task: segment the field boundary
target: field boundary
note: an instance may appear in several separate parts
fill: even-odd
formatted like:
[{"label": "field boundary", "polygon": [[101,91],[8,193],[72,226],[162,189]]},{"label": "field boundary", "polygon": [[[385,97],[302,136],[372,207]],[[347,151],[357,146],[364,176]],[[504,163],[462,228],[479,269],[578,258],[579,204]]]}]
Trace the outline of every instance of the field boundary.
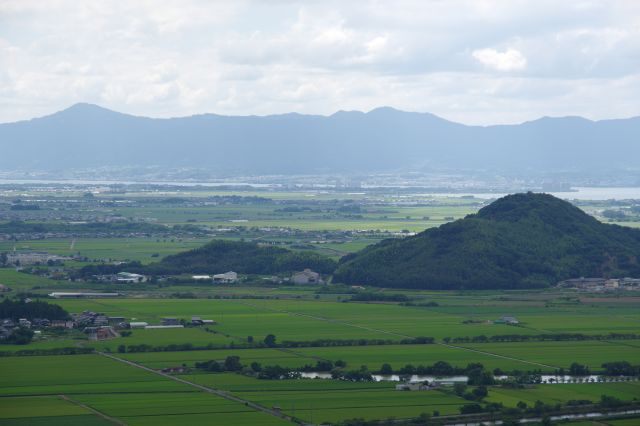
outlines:
[{"label": "field boundary", "polygon": [[122,426],[127,426],[127,424],[96,409],[88,405],[81,402],[68,397],[68,396],[63,394],[59,394],[58,397],[70,403],[78,406],[89,411],[102,418],[112,423]]},{"label": "field boundary", "polygon": [[[372,328],[338,320],[302,313],[273,308],[261,307],[261,306],[245,302],[239,302],[241,303],[256,308],[288,314],[292,316],[298,316],[333,323],[344,325],[361,329],[368,331],[381,333],[410,339],[416,337],[379,329]],[[434,342],[434,344],[450,348],[469,351],[508,360],[516,361],[541,367],[556,369],[560,367],[535,362],[493,353],[439,342]]]},{"label": "field boundary", "polygon": [[216,395],[228,400],[242,404],[255,410],[296,424],[303,424],[298,420],[277,410],[271,409],[251,401],[239,397],[224,391],[206,386],[183,379],[179,377],[164,373],[126,359],[120,358],[111,354],[103,352],[96,352],[97,354],[111,359],[161,376],[166,378],[201,390],[208,393]]}]

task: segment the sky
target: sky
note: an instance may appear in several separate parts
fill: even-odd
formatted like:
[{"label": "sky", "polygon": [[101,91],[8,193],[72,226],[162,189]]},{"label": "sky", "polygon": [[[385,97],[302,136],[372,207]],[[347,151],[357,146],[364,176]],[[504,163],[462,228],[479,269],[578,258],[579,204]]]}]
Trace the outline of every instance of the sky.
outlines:
[{"label": "sky", "polygon": [[120,112],[153,117],[170,117],[206,113],[229,115],[261,115],[293,112],[328,115],[340,110],[369,110],[385,105],[408,111],[430,112],[453,121],[471,124],[517,123],[545,116],[577,115],[593,119],[623,118],[640,115],[640,0],[386,0],[231,1],[167,0],[0,0],[0,122],[10,122],[49,114],[79,102],[94,103]]}]

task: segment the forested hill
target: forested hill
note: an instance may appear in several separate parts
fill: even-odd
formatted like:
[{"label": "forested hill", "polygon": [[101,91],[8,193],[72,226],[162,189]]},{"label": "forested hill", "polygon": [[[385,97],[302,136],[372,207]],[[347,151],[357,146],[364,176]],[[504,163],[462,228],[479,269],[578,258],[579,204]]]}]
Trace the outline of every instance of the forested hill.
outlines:
[{"label": "forested hill", "polygon": [[0,166],[8,170],[66,170],[108,167],[156,166],[169,169],[204,168],[224,174],[267,174],[362,173],[405,170],[491,170],[523,173],[566,170],[591,174],[603,169],[636,169],[640,150],[640,117],[628,119],[593,121],[578,117],[544,118],[516,125],[469,126],[449,121],[428,113],[405,112],[386,107],[375,109],[369,112],[343,111],[328,116],[292,114],[264,116],[227,116],[208,114],[166,119],[153,119],[122,114],[89,104],[79,104],[48,116],[20,122],[0,124]]},{"label": "forested hill", "polygon": [[574,277],[607,277],[640,276],[640,230],[601,223],[571,204],[546,194],[527,193],[506,196],[483,208],[476,214],[423,232],[415,236],[400,240],[386,240],[342,259],[334,275],[334,282],[365,284],[388,287],[434,289],[501,289],[542,287],[552,285],[563,279]]},{"label": "forested hill", "polygon": [[291,251],[283,248],[271,246],[262,246],[255,243],[234,241],[215,240],[201,247],[166,257],[159,262],[147,265],[135,271],[151,274],[172,275],[187,273],[200,273],[213,274],[231,271],[247,274],[271,274],[288,273],[308,268],[324,274],[330,274],[336,266],[335,261],[315,253]]}]

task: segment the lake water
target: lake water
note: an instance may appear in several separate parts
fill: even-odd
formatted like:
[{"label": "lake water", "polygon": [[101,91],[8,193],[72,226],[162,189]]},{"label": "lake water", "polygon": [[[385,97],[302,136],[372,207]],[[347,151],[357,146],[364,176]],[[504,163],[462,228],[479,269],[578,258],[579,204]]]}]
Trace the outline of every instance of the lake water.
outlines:
[{"label": "lake water", "polygon": [[268,188],[277,187],[280,185],[272,184],[249,183],[243,182],[206,182],[184,181],[139,181],[117,180],[85,180],[77,179],[61,180],[39,179],[0,179],[0,185],[89,185],[157,185],[185,187],[193,187],[197,186],[210,187],[220,187],[224,186],[235,187],[240,187],[245,186],[255,188]]},{"label": "lake water", "polygon": [[[0,179],[0,185],[24,184],[39,185],[57,184],[62,185],[112,185],[116,184],[131,185],[163,185],[183,187],[191,187],[200,186],[213,188],[222,186],[235,187],[245,186],[260,189],[278,188],[282,185],[271,183],[267,184],[242,182],[227,182],[223,181],[213,182],[179,181],[143,181],[121,180],[94,180],[72,179],[66,180],[44,179]],[[593,200],[597,201],[608,200],[640,199],[640,187],[576,187],[568,192],[549,192],[554,196],[569,200]],[[445,193],[429,193],[417,193],[412,195],[429,196],[446,196],[451,197],[472,196],[482,199],[493,199],[502,197],[509,194],[505,192],[475,193]],[[365,194],[365,192],[359,192],[356,194]]]},{"label": "lake water", "polygon": [[[640,187],[575,187],[571,192],[548,192],[559,198],[569,200],[592,200],[596,201],[613,200],[640,199]],[[441,196],[452,197],[471,196],[482,199],[493,199],[502,197],[510,193],[495,193],[420,193],[414,195],[429,196]]]}]

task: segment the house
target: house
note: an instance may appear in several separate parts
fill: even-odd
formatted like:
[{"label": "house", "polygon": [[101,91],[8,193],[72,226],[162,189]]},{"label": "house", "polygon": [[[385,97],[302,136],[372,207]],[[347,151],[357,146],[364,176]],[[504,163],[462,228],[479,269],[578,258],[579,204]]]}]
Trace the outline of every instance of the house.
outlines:
[{"label": "house", "polygon": [[0,284],[0,292],[7,292],[11,290],[10,288],[3,284]]},{"label": "house", "polygon": [[147,277],[143,275],[139,274],[132,273],[126,272],[121,272],[116,275],[116,282],[121,283],[138,283],[145,282],[147,281]]},{"label": "house", "polygon": [[519,324],[519,320],[516,318],[512,316],[503,316],[499,319],[494,321],[494,324],[508,324],[510,325]]},{"label": "house", "polygon": [[429,382],[404,382],[406,383],[397,384],[395,387],[396,390],[407,391],[420,391],[427,390],[431,389],[431,386],[427,383]]},{"label": "house", "polygon": [[24,318],[21,318],[20,320],[19,318],[18,325],[21,327],[27,328],[31,328],[31,322],[28,320]]},{"label": "house", "polygon": [[161,319],[161,325],[166,326],[173,326],[180,325],[180,321],[176,318],[170,317],[166,317]]},{"label": "house", "polygon": [[180,328],[184,328],[184,326],[180,324],[176,324],[178,325],[148,325],[143,328],[146,329],[167,329]]},{"label": "house", "polygon": [[112,327],[108,326],[101,327],[87,327],[82,331],[87,334],[90,340],[105,340],[117,337],[119,337],[119,334]]},{"label": "house", "polygon": [[192,279],[198,281],[206,280],[210,280],[213,278],[209,275],[194,275],[193,274]]},{"label": "house", "polygon": [[108,317],[108,325],[114,326],[118,326],[120,324],[124,322],[126,322],[124,317],[118,317],[120,316],[114,317],[110,317],[112,316]]},{"label": "house", "polygon": [[51,325],[51,321],[46,318],[33,318],[32,322],[32,326],[37,327],[48,327]]},{"label": "house", "polygon": [[197,316],[192,316],[191,323],[193,325],[208,325],[215,324],[215,321],[213,320],[201,319],[201,317]]},{"label": "house", "polygon": [[40,264],[45,264],[49,262],[58,262],[71,259],[68,257],[64,257],[44,252],[17,252],[13,252],[7,253],[7,263],[12,265],[21,266]]},{"label": "house", "polygon": [[12,334],[12,330],[8,329],[3,326],[0,326],[0,340],[6,339]]},{"label": "house", "polygon": [[179,367],[170,367],[164,368],[160,370],[162,373],[167,374],[185,373],[189,371],[190,370],[186,367],[181,366]]},{"label": "house", "polygon": [[604,287],[607,289],[615,289],[619,288],[620,282],[620,280],[616,279],[609,279],[604,282]]},{"label": "house", "polygon": [[102,314],[98,314],[100,315],[95,316],[93,320],[93,325],[98,326],[105,326],[109,325],[109,321],[107,316]]},{"label": "house", "polygon": [[292,275],[291,281],[296,284],[322,284],[323,280],[321,279],[320,274],[309,269],[305,269],[304,271],[298,272]]},{"label": "house", "polygon": [[72,329],[74,326],[74,321],[58,320],[51,320],[50,326],[56,328],[63,328]]},{"label": "house", "polygon": [[232,283],[236,282],[238,278],[238,274],[237,273],[232,271],[228,271],[228,272],[220,274],[217,274],[213,275],[213,282],[216,283]]},{"label": "house", "polygon": [[119,293],[97,293],[69,292],[53,292],[48,295],[53,298],[87,298],[94,297],[99,298],[118,297],[122,295]]}]

